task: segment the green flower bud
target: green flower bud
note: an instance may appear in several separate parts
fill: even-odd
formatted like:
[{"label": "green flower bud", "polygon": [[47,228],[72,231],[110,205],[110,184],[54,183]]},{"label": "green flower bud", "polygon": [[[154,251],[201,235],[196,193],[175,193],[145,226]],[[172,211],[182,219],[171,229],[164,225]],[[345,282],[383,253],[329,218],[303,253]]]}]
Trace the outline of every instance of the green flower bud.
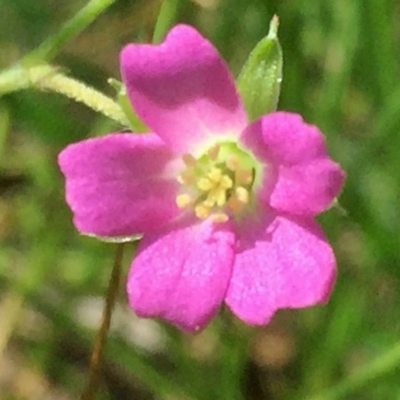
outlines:
[{"label": "green flower bud", "polygon": [[258,43],[250,54],[242,69],[237,82],[239,93],[241,94],[249,119],[254,120],[262,115],[276,110],[280,92],[280,87],[282,79],[282,52],[277,35],[279,21],[277,15],[271,19],[269,34]]}]

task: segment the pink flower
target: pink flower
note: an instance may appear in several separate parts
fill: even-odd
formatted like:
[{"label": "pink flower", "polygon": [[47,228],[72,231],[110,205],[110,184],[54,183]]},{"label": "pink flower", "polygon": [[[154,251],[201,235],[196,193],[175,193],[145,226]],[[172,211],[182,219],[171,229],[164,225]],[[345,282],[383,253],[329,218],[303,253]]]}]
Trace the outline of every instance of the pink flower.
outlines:
[{"label": "pink flower", "polygon": [[273,112],[249,124],[231,75],[215,48],[190,26],[178,25],[171,30],[161,45],[129,44],[121,52],[121,72],[130,100],[137,113],[154,133],[145,134],[115,133],[70,145],[59,155],[59,165],[66,178],[66,197],[74,215],[74,224],[81,233],[103,236],[127,236],[139,233],[143,235],[126,282],[130,305],[139,316],[163,318],[188,331],[201,329],[212,317],[224,301],[237,316],[249,324],[267,324],[277,309],[304,307],[326,301],[331,291],[335,276],[335,259],[332,250],[314,217],[329,206],[341,188],[344,174],[340,167],[328,157],[323,136],[317,128],[304,122],[299,115],[286,112]]}]

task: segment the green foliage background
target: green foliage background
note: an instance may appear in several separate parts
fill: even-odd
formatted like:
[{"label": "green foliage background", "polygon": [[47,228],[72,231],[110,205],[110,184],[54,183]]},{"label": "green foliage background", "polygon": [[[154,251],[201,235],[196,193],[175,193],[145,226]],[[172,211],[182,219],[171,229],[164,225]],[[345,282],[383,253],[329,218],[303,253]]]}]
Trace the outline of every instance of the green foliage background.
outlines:
[{"label": "green foliage background", "polygon": [[[339,270],[336,287],[328,305],[305,310],[285,310],[278,313],[270,325],[259,328],[246,327],[225,310],[198,336],[190,336],[164,324],[136,319],[128,306],[122,289],[106,351],[99,399],[229,399],[233,400],[284,399],[338,399],[361,400],[400,399],[400,212],[400,82],[399,78],[400,2],[393,0],[228,0],[195,2],[180,0],[175,21],[191,23],[212,40],[237,75],[251,48],[267,33],[272,14],[279,14],[281,24],[279,34],[284,53],[284,78],[279,108],[299,112],[309,121],[318,125],[326,135],[331,154],[349,174],[339,205],[320,218],[336,252]],[[70,213],[63,199],[63,181],[56,165],[56,155],[67,143],[116,129],[112,122],[58,95],[29,90],[0,97],[0,399],[76,399],[82,391],[87,377],[87,359],[90,353],[112,264],[114,246],[79,236],[73,227]],[[108,77],[118,78],[118,51],[126,42],[150,39],[160,4],[157,0],[118,0],[103,15],[60,50],[53,63],[110,95],[115,94],[107,82]],[[0,0],[0,68],[7,68],[50,35],[86,3],[82,0]],[[132,246],[125,250],[124,271],[128,269],[134,250]]]}]

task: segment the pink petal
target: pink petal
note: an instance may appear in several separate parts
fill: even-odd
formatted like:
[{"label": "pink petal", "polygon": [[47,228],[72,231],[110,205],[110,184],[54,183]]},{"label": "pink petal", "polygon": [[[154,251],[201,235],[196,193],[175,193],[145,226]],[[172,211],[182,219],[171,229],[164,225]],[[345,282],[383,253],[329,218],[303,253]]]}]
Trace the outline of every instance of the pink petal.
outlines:
[{"label": "pink petal", "polygon": [[327,154],[323,135],[315,126],[304,123],[300,115],[284,112],[276,112],[262,118],[249,126],[243,133],[241,140],[265,165],[263,180],[258,189],[258,197],[265,203],[279,211],[302,215],[314,215],[326,209],[338,194],[343,184],[344,173],[338,164],[332,161]]},{"label": "pink petal", "polygon": [[324,157],[327,155],[325,143],[323,135],[316,126],[305,123],[300,115],[288,112],[274,112],[263,117],[253,123],[244,131],[240,140],[261,160],[270,163],[276,164],[291,165],[302,164],[319,157]]},{"label": "pink petal", "polygon": [[[336,196],[338,195],[343,183],[344,174],[339,165],[326,157],[315,160],[304,165],[300,165],[289,167],[279,167],[278,178],[271,194],[265,199],[271,206],[277,210],[295,214],[310,215],[314,215],[323,211],[329,207]],[[263,193],[260,193],[261,198]]]},{"label": "pink petal", "polygon": [[224,299],[231,274],[232,265],[234,260],[234,248],[235,238],[228,224],[213,224],[208,221],[191,225],[182,224],[155,232],[149,235],[145,235],[139,246],[137,254],[132,264],[127,283],[127,289],[130,305],[139,316],[146,317],[160,317],[173,323],[184,330],[193,331],[199,330],[211,319]]},{"label": "pink petal", "polygon": [[250,324],[267,324],[277,309],[284,308],[297,308],[310,306],[327,300],[332,289],[335,276],[335,258],[330,246],[316,222],[309,218],[297,219],[280,216],[269,216],[263,215],[260,219],[251,221],[241,227],[233,273],[226,299],[227,304],[238,317]]},{"label": "pink petal", "polygon": [[214,135],[228,135],[237,137],[246,124],[246,117],[244,109],[237,93],[233,79],[226,65],[212,44],[191,27],[183,25],[178,25],[169,32],[164,42],[159,45],[139,44],[130,44],[123,49],[120,56],[122,77],[126,85],[129,98],[135,110],[147,125],[175,150],[186,153],[200,144],[207,144]]},{"label": "pink petal", "polygon": [[155,134],[136,135],[129,134],[112,134],[99,138],[89,139],[69,146],[62,151],[59,156],[59,165],[66,178],[66,199],[74,214],[74,223],[78,230],[84,233],[102,236],[123,236],[147,232],[152,230],[177,216],[179,211],[175,204],[175,199],[178,185],[174,178],[168,176],[167,163],[173,159],[174,155]]}]

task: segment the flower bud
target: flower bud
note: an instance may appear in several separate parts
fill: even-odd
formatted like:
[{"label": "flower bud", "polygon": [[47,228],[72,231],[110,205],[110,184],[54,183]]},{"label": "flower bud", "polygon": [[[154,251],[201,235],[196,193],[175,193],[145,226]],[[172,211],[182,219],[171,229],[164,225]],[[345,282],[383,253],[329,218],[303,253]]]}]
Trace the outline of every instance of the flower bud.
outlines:
[{"label": "flower bud", "polygon": [[249,119],[254,120],[263,115],[276,110],[280,92],[280,87],[282,79],[282,51],[277,37],[278,23],[278,17],[274,16],[271,20],[269,34],[258,43],[250,54],[242,69],[237,82],[238,90],[242,97]]}]

